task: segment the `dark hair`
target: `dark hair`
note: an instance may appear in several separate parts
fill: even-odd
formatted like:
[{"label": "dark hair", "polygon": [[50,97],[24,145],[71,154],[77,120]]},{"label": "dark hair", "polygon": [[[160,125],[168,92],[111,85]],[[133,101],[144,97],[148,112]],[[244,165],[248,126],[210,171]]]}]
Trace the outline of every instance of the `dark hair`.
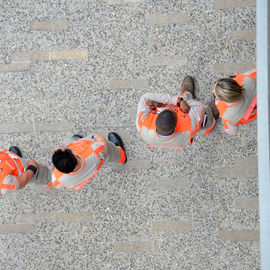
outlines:
[{"label": "dark hair", "polygon": [[52,161],[57,170],[64,173],[69,173],[73,171],[78,163],[76,158],[70,149],[66,149],[62,150],[63,149],[58,149],[58,150],[54,152],[52,157]]},{"label": "dark hair", "polygon": [[175,129],[177,120],[173,111],[172,111],[168,109],[163,111],[159,114],[159,115],[156,120],[156,126],[157,132],[161,135],[168,135],[172,133]]}]

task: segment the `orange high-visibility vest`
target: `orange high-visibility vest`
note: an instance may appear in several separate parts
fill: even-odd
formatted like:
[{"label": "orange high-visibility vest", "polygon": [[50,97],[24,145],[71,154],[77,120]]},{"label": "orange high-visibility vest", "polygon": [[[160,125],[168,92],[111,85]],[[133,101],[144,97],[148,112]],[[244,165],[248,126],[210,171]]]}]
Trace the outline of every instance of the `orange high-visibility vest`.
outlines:
[{"label": "orange high-visibility vest", "polygon": [[100,158],[98,154],[104,149],[104,145],[102,145],[95,149],[92,148],[92,141],[81,139],[83,140],[77,140],[71,143],[67,146],[68,148],[72,149],[73,153],[80,157],[83,161],[83,165],[81,169],[76,172],[72,172],[68,174],[60,172],[55,168],[53,169],[53,173],[55,180],[50,184],[45,187],[50,187],[52,186],[56,187],[59,185],[63,187],[65,189],[69,189],[62,182],[63,178],[65,178],[65,181],[72,183],[72,177],[73,177],[81,172],[84,168],[86,163],[86,159],[92,155],[96,155],[100,162],[95,172],[85,179],[80,183],[72,187],[73,190],[77,190],[81,188],[87,184],[87,182],[91,180],[98,172],[103,164],[103,160]]},{"label": "orange high-visibility vest", "polygon": [[20,157],[13,153],[5,149],[0,149],[0,189],[8,189],[13,190],[17,187],[16,186],[11,184],[3,184],[4,180],[7,175],[12,174],[13,176],[17,176],[21,175],[24,171],[24,167],[20,159]]},{"label": "orange high-visibility vest", "polygon": [[[245,107],[240,109],[238,108],[242,103],[242,98],[238,101],[230,105],[223,101],[218,99],[216,105],[219,111],[220,116],[223,120],[224,127],[227,128],[226,121],[234,125],[246,124],[256,119],[257,117],[257,101],[256,84],[253,83],[257,81],[256,80],[257,70],[253,70],[243,74],[236,73],[234,80],[240,85],[244,85],[245,89],[245,94],[247,95],[248,103]],[[229,113],[232,115],[239,114],[239,118],[233,121],[231,117],[225,116]],[[246,80],[250,84],[245,85]]]},{"label": "orange high-visibility vest", "polygon": [[[182,133],[188,134],[188,144],[192,144],[193,140],[193,138],[192,138],[195,134],[200,128],[200,121],[197,122],[196,128],[192,131],[191,126],[191,120],[188,114],[182,112],[180,108],[178,107],[164,107],[166,108],[157,109],[153,111],[149,112],[149,113],[143,121],[141,120],[143,116],[144,112],[144,111],[141,112],[138,119],[138,123],[140,130],[140,136],[142,133],[142,129],[145,128],[153,131],[156,137],[158,137],[157,133],[156,132],[156,120],[161,110],[168,109],[173,110],[176,112],[177,116],[177,120],[175,132],[173,136],[169,138],[165,138],[162,140],[169,140]],[[148,144],[149,147],[157,147],[176,148],[180,149],[184,147],[186,145],[178,146],[172,146],[160,145]]]}]

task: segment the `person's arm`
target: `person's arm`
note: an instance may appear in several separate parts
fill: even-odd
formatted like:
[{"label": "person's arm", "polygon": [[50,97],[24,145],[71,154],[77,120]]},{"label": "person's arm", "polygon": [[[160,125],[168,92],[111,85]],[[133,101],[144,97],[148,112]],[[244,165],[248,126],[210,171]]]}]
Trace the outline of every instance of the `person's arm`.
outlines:
[{"label": "person's arm", "polygon": [[146,115],[152,110],[156,108],[157,107],[163,107],[167,105],[176,105],[177,103],[178,96],[177,95],[173,95],[156,93],[145,93],[140,99],[137,112],[136,123],[137,129],[140,130],[138,123],[138,119],[141,112],[144,111],[146,112]]},{"label": "person's arm", "polygon": [[[34,172],[33,171],[26,168],[26,170],[19,176],[15,176],[16,179],[19,185],[19,189],[23,188],[32,178],[34,176]],[[31,166],[30,165],[34,166],[37,170],[37,171],[39,170],[39,166],[37,162],[33,160],[31,160],[27,162],[27,166]]]},{"label": "person's arm", "polygon": [[239,127],[238,125],[234,125],[231,123],[224,119],[222,119],[225,131],[228,135],[236,135],[238,133]]},{"label": "person's arm", "polygon": [[104,157],[105,159],[108,155],[108,140],[104,137],[101,135],[96,134],[92,136],[95,141],[99,143],[103,143],[104,145],[104,149],[100,152]]},{"label": "person's arm", "polygon": [[190,118],[191,120],[192,130],[194,130],[196,128],[198,121],[202,122],[205,110],[204,105],[200,102],[196,100],[192,99],[188,100],[186,100],[186,101],[190,108],[189,113]]}]

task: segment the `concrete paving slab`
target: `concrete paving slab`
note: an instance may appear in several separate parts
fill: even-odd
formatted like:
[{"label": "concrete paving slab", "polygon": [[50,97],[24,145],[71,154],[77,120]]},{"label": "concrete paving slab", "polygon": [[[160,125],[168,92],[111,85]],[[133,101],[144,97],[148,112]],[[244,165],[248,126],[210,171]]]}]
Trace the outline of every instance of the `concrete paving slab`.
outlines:
[{"label": "concrete paving slab", "polygon": [[32,21],[30,24],[30,29],[33,31],[60,31],[67,30],[68,28],[68,21],[64,19],[51,19],[53,20],[48,20]]},{"label": "concrete paving slab", "polygon": [[22,62],[15,62],[7,64],[0,64],[0,72],[16,72],[29,71],[31,66],[31,62],[29,61],[26,61]]},{"label": "concrete paving slab", "polygon": [[254,69],[256,66],[256,64],[254,63],[225,63],[221,64],[215,64],[214,66],[214,70],[215,68],[216,72],[225,73],[229,73],[244,72],[248,70]]},{"label": "concrete paving slab", "polygon": [[36,62],[41,61],[51,61],[62,60],[83,59],[87,59],[88,55],[88,51],[86,50],[63,50],[59,51],[41,51],[22,53],[16,53],[12,58],[13,62],[24,61]]},{"label": "concrete paving slab", "polygon": [[254,0],[240,0],[236,1],[232,0],[214,0],[213,4],[213,8],[216,9],[236,8],[250,7],[255,6],[256,1]]},{"label": "concrete paving slab", "polygon": [[219,231],[219,239],[223,241],[257,241],[261,238],[260,237],[259,231]]},{"label": "concrete paving slab", "polygon": [[237,198],[239,199],[235,199],[235,208],[246,209],[253,209],[258,210],[259,204],[258,198]]},{"label": "concrete paving slab", "polygon": [[258,171],[257,156],[252,156],[254,157],[242,158],[236,158],[234,159],[234,163],[235,165],[229,168],[216,168],[215,171],[216,171],[216,175],[221,178],[227,178],[231,177],[235,178],[238,177],[242,178],[257,177],[258,175]]},{"label": "concrete paving slab", "polygon": [[179,231],[183,232],[187,232],[192,230],[192,224],[191,222],[183,221],[153,221],[152,224],[152,231],[157,231],[155,232],[164,231],[179,232]]},{"label": "concrete paving slab", "polygon": [[150,25],[159,25],[176,24],[182,24],[186,22],[187,18],[187,14],[183,13],[179,13],[181,14],[149,14],[146,18],[147,23]]},{"label": "concrete paving slab", "polygon": [[27,224],[30,223],[51,222],[93,222],[93,213],[89,212],[82,212],[62,213],[55,213],[51,212],[49,213],[45,213],[25,214],[21,214],[17,215],[15,219],[17,223],[23,223]]},{"label": "concrete paving slab", "polygon": [[35,233],[35,226],[30,224],[0,224],[0,234],[5,234],[16,233],[14,234],[20,233],[24,234]]},{"label": "concrete paving slab", "polygon": [[149,252],[153,250],[153,247],[151,243],[149,242],[140,242],[136,241],[138,242],[124,242],[114,243],[114,247],[113,251],[116,252]]},{"label": "concrete paving slab", "polygon": [[246,30],[236,31],[232,33],[232,39],[235,40],[256,40],[256,29],[248,29]]},{"label": "concrete paving slab", "polygon": [[56,122],[52,122],[34,123],[36,122],[30,123],[14,123],[0,124],[0,133],[4,134],[9,133],[21,133],[36,132],[49,131],[54,132],[67,131],[72,130],[74,124],[70,121],[54,121]]},{"label": "concrete paving slab", "polygon": [[161,55],[159,56],[154,56],[149,58],[149,65],[152,66],[182,66],[187,64],[187,60],[185,57],[179,56],[169,56]]},{"label": "concrete paving slab", "polygon": [[148,80],[146,79],[135,79],[131,80],[114,80],[110,81],[110,88],[113,89],[125,89],[130,88],[137,89],[144,88],[148,88]]}]

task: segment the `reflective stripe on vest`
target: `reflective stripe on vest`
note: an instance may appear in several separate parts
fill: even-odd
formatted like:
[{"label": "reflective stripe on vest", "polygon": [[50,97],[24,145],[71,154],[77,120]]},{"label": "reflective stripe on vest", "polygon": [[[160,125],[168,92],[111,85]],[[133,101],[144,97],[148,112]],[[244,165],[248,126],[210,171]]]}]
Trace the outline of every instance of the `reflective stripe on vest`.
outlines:
[{"label": "reflective stripe on vest", "polygon": [[102,145],[95,149],[92,148],[92,142],[88,140],[76,140],[68,145],[67,147],[71,149],[77,155],[83,160],[83,164],[81,168],[76,172],[72,172],[68,174],[63,173],[59,171],[55,168],[53,170],[53,174],[55,178],[55,180],[50,184],[45,187],[50,187],[52,186],[56,187],[59,185],[63,187],[65,189],[69,189],[61,182],[61,178],[64,176],[68,176],[72,177],[72,176],[80,173],[84,168],[86,164],[86,159],[93,154],[96,155],[100,162],[98,166],[98,167],[94,173],[80,183],[72,187],[73,190],[77,190],[81,188],[87,184],[87,182],[91,180],[97,173],[100,169],[103,164],[103,160],[100,158],[98,154],[104,149],[104,145]]},{"label": "reflective stripe on vest", "polygon": [[[241,99],[233,104],[229,105],[225,102],[221,100],[217,100],[216,105],[220,113],[220,117],[224,119],[233,125],[246,124],[256,119],[257,117],[257,98],[256,89],[256,85],[254,85],[256,81],[256,75],[257,73],[255,69],[250,71],[243,74],[237,73],[234,79],[239,85],[243,85],[247,80],[248,86],[245,86],[245,97],[244,101]],[[242,107],[240,106],[244,106],[245,111],[241,113]],[[249,102],[246,106],[244,102]],[[238,115],[238,120],[237,118]],[[233,120],[234,117],[234,122]]]},{"label": "reflective stripe on vest", "polygon": [[24,169],[24,167],[20,159],[20,157],[13,153],[5,149],[1,149],[0,152],[0,189],[10,189],[14,190],[17,186],[10,184],[5,184],[3,183],[6,176],[10,174],[14,176],[19,176],[23,173]]}]

